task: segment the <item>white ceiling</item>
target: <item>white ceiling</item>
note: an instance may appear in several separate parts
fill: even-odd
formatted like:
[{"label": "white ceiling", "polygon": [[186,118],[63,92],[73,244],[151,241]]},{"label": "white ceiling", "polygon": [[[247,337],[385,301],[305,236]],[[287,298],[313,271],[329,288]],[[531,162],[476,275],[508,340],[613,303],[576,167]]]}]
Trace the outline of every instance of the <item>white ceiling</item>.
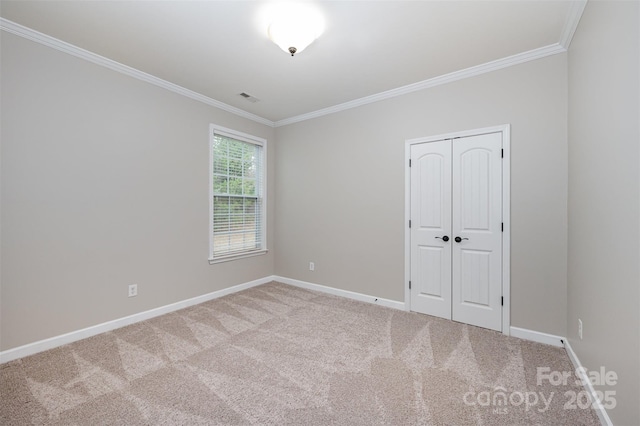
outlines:
[{"label": "white ceiling", "polygon": [[[200,94],[275,122],[326,108],[521,53],[559,43],[571,14],[571,1],[317,1],[327,25],[324,34],[304,51],[294,57],[289,56],[268,39],[261,15],[268,2],[249,1],[1,1],[0,15],[6,19],[191,90]],[[252,104],[239,96],[243,91],[261,100]]]}]

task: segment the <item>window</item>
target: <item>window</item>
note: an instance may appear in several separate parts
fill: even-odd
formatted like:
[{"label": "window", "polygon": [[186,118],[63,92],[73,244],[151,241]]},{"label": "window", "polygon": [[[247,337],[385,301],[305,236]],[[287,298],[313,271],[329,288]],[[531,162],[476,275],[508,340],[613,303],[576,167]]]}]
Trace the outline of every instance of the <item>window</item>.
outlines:
[{"label": "window", "polygon": [[209,259],[210,263],[266,253],[265,177],[266,140],[212,125],[210,138],[210,248]]}]

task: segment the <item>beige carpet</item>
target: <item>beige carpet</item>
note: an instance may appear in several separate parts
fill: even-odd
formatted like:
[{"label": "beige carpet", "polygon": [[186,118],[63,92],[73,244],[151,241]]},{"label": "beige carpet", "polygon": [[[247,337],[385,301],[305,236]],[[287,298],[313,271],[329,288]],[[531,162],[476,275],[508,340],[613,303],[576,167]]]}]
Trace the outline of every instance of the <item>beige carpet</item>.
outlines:
[{"label": "beige carpet", "polygon": [[537,367],[547,367],[552,371],[573,371],[563,349],[528,342],[497,333],[428,316],[394,310],[317,293],[277,283],[271,283],[2,365],[1,370],[0,424],[5,425],[49,424],[80,425],[243,425],[248,424],[297,425],[342,425],[493,424],[592,425],[600,424],[592,409],[568,408],[566,392],[580,392],[573,379],[564,387],[537,383]]}]

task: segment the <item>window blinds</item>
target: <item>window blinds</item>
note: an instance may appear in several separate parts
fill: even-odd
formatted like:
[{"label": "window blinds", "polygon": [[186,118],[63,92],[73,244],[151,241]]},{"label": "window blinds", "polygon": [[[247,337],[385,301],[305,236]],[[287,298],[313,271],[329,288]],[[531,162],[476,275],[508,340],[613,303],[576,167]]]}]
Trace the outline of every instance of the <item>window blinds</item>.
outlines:
[{"label": "window blinds", "polygon": [[212,259],[231,256],[264,249],[263,209],[264,179],[263,148],[261,144],[244,141],[222,134],[214,133],[212,150],[213,222]]}]

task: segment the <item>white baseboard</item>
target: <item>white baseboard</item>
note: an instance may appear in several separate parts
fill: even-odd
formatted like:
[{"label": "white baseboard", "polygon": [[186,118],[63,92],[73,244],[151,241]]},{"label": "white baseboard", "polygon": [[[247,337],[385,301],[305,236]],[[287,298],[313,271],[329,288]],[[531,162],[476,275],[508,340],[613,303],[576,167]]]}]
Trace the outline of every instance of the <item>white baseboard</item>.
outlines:
[{"label": "white baseboard", "polygon": [[602,405],[596,396],[596,392],[583,367],[579,359],[573,350],[568,340],[564,337],[549,334],[516,327],[510,327],[510,332],[511,336],[540,343],[546,344],[558,347],[564,347],[571,362],[585,385],[586,389],[590,396],[592,401],[595,401],[595,409],[600,421],[603,426],[614,426],[606,410]]},{"label": "white baseboard", "polygon": [[564,337],[549,334],[526,329],[511,326],[510,329],[510,335],[514,337],[558,347],[563,347],[566,340]]},{"label": "white baseboard", "polygon": [[345,290],[338,289],[331,287],[294,279],[278,276],[274,276],[272,280],[293,286],[316,291],[360,301],[400,310],[406,310],[405,303],[403,302],[386,299]]},{"label": "white baseboard", "polygon": [[0,364],[51,349],[99,334],[182,309],[230,294],[273,281],[277,281],[294,286],[370,303],[401,310],[405,310],[405,303],[333,288],[307,282],[276,276],[269,276],[260,279],[230,287],[200,296],[178,302],[128,316],[64,334],[0,352]]},{"label": "white baseboard", "polygon": [[[0,364],[34,354],[142,321],[202,303],[260,285],[275,281],[297,287],[400,310],[406,310],[405,303],[321,285],[299,280],[278,276],[270,276],[230,287],[203,295],[121,318],[86,328],[0,352]],[[595,397],[595,390],[585,373],[580,361],[566,338],[559,336],[516,327],[510,327],[510,336],[558,347],[564,347],[572,363],[581,376],[593,401],[596,401],[596,412],[603,426],[614,426],[606,410]]]},{"label": "white baseboard", "polygon": [[591,401],[595,401],[595,410],[603,426],[614,426],[606,410],[602,405],[596,395],[597,395],[591,382],[586,373],[586,372],[579,359],[573,350],[568,340],[565,339],[565,349],[577,373],[582,381],[585,385],[587,391],[591,397]]},{"label": "white baseboard", "polygon": [[178,302],[153,309],[110,321],[86,328],[32,343],[0,352],[0,364],[64,345],[70,343],[142,321],[185,308],[227,295],[270,282],[276,279],[273,275],[260,279],[244,283]]}]

